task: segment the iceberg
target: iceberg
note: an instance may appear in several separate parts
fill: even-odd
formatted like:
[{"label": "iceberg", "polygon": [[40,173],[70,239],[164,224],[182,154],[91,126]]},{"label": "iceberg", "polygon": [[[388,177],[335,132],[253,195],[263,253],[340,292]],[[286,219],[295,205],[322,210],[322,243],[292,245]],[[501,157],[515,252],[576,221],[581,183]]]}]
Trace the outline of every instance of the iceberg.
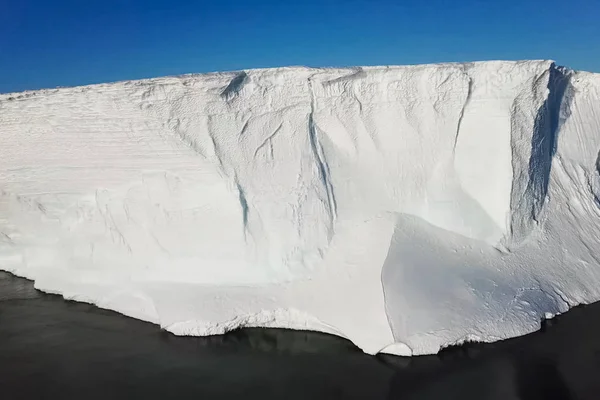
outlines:
[{"label": "iceberg", "polygon": [[0,95],[0,269],[34,280],[36,288],[152,322],[177,335],[214,335],[245,327],[277,327],[321,331],[347,338],[365,352],[407,355],[432,354],[447,346],[468,341],[496,341],[536,331],[543,319],[600,299],[600,74],[569,70],[550,61],[495,61],[458,64],[319,69],[296,67],[191,75]]}]

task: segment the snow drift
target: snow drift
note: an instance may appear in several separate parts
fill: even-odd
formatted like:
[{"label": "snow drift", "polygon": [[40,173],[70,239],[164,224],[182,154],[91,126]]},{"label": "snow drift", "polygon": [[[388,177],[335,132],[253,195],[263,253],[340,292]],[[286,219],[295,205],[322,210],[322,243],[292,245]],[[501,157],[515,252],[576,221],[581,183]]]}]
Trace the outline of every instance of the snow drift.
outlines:
[{"label": "snow drift", "polygon": [[542,319],[567,310],[571,306],[600,299],[600,182],[598,154],[600,147],[600,75],[566,70],[547,60],[343,69],[284,68],[174,77],[91,86],[0,95],[0,268],[36,280],[36,287],[152,322],[180,335],[210,335],[249,325],[318,330],[344,336],[368,353],[426,354],[465,340],[493,341],[537,330]]}]

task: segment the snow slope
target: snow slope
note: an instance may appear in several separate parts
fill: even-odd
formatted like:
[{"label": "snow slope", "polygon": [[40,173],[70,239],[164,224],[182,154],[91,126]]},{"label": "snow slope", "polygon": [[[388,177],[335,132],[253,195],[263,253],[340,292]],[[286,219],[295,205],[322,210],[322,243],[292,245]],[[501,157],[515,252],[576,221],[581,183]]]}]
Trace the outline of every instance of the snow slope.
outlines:
[{"label": "snow slope", "polygon": [[338,69],[285,68],[186,76],[0,95],[0,268],[35,280],[37,288],[151,321],[178,335],[214,335],[247,325],[319,330],[346,337],[368,353],[425,354],[464,340],[494,341],[538,330],[541,319],[563,312],[573,305],[600,300],[600,100],[600,75],[563,69],[548,61],[529,61]]}]

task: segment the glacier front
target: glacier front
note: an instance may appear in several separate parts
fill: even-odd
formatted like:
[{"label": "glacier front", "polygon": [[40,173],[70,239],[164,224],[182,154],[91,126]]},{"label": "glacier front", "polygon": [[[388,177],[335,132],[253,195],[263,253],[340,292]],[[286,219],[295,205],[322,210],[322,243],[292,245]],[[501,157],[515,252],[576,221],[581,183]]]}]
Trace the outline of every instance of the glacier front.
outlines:
[{"label": "glacier front", "polygon": [[258,326],[318,330],[346,337],[367,353],[426,354],[469,340],[494,341],[538,330],[541,320],[600,298],[600,74],[572,71],[547,60],[330,69],[284,68],[183,76],[0,95],[0,268],[34,280],[39,289],[144,319],[182,336],[220,334],[241,327]]}]

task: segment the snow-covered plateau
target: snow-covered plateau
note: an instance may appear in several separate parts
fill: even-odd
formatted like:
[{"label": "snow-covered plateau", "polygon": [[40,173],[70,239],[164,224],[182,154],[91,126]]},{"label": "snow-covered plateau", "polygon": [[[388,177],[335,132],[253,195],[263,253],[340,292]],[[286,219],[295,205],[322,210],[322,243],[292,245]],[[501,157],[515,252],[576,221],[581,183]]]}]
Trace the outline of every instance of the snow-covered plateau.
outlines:
[{"label": "snow-covered plateau", "polygon": [[600,74],[572,71],[548,61],[526,61],[337,69],[284,68],[173,77],[0,95],[0,269],[35,280],[39,289],[143,319],[179,335],[213,335],[248,326],[280,327],[323,331],[347,338],[367,353],[426,354],[466,341],[493,341],[537,331],[542,320],[580,304],[600,300]]}]

